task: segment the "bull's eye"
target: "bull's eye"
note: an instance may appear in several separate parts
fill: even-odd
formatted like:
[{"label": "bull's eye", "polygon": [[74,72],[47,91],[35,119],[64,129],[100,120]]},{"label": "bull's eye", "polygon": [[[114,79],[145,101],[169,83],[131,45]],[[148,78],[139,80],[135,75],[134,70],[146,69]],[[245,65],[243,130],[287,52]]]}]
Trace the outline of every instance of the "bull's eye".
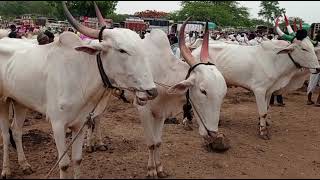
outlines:
[{"label": "bull's eye", "polygon": [[119,52],[122,53],[127,53],[125,50],[121,49],[119,49]]},{"label": "bull's eye", "polygon": [[308,52],[308,50],[303,48],[302,49],[302,50]]},{"label": "bull's eye", "polygon": [[201,89],[200,90],[202,94],[207,95],[207,92],[205,90]]}]

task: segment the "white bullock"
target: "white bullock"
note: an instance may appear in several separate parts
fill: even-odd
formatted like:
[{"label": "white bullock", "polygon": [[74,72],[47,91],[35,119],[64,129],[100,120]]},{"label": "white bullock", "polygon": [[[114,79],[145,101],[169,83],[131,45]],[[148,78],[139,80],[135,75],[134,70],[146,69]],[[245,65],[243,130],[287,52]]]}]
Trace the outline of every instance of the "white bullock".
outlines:
[{"label": "white bullock", "polygon": [[[102,66],[106,71],[113,86],[133,90],[136,94],[138,104],[143,105],[147,103],[148,98],[155,98],[157,94],[151,73],[147,65],[148,57],[145,53],[143,47],[143,42],[137,34],[131,30],[118,28],[120,29],[107,29],[102,31],[102,42],[92,45],[83,45],[82,42],[76,34],[68,32],[61,34],[58,41],[45,45],[23,45],[23,49],[17,49],[0,40],[0,95],[2,99],[0,111],[1,127],[4,145],[4,155],[3,162],[2,177],[10,176],[9,153],[8,149],[9,143],[9,132],[8,109],[9,103],[7,99],[11,99],[15,102],[16,118],[12,127],[13,137],[17,144],[18,160],[23,169],[27,171],[30,167],[25,158],[20,156],[22,153],[21,131],[26,111],[26,107],[37,111],[46,114],[47,119],[51,122],[58,153],[60,158],[66,148],[65,137],[65,130],[68,126],[73,130],[73,137],[85,121],[87,116],[99,101],[105,90],[98,69],[96,60],[96,56],[99,52],[102,62]],[[72,146],[72,158],[74,165],[74,178],[80,178],[80,166],[82,155],[83,133],[82,132]],[[99,31],[88,28],[82,25],[75,20],[67,9],[64,2],[63,7],[69,21],[77,30],[90,37],[95,38],[99,38]],[[70,160],[67,155],[59,162],[60,174],[60,178],[66,178]]]},{"label": "white bullock", "polygon": [[[184,62],[177,60],[171,50],[170,45],[165,33],[160,30],[152,30],[150,34],[147,34],[144,40],[145,48],[150,57],[150,67],[159,93],[158,97],[153,100],[148,102],[146,106],[135,105],[138,110],[143,127],[146,140],[149,150],[148,170],[147,177],[164,177],[166,174],[160,161],[160,146],[162,142],[161,138],[163,126],[165,119],[182,110],[182,106],[187,102],[186,95],[187,91],[189,91],[191,105],[194,110],[197,121],[199,125],[199,133],[205,140],[206,145],[217,150],[227,150],[229,147],[229,141],[222,133],[218,133],[219,118],[221,105],[225,96],[227,89],[225,81],[222,75],[214,65],[207,64],[208,51],[207,47],[208,43],[208,32],[206,31],[205,38],[200,60],[203,64],[198,65],[185,44],[183,33],[180,34],[179,41],[179,46],[182,50],[182,55],[190,66]],[[101,143],[100,119],[96,119],[98,123],[96,127],[99,142]],[[183,32],[187,21],[185,21],[181,28],[180,32]],[[185,79],[189,70],[191,74]],[[89,131],[89,134],[93,133]]]},{"label": "white bullock", "polygon": [[[221,72],[226,80],[227,84],[243,87],[254,92],[256,99],[258,108],[260,123],[259,133],[262,138],[267,139],[269,138],[267,115],[269,103],[272,93],[276,91],[280,92],[286,87],[299,70],[300,66],[308,69],[319,68],[319,64],[315,52],[313,45],[307,36],[306,38],[299,40],[296,39],[291,45],[279,45],[278,41],[267,41],[260,44],[262,45],[252,46],[227,45],[219,44],[210,44],[209,48],[210,56],[210,62],[215,63],[220,72]],[[192,52],[195,57],[200,57],[200,47]]]}]

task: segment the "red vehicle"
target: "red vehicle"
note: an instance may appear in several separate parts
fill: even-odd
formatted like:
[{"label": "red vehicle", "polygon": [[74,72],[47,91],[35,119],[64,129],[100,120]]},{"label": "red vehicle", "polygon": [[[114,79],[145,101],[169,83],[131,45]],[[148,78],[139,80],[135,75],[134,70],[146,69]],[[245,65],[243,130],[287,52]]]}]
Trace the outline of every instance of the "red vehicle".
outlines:
[{"label": "red vehicle", "polygon": [[123,27],[138,32],[146,31],[147,30],[149,26],[148,23],[144,22],[143,20],[139,18],[140,19],[136,18],[128,18],[130,19],[126,19],[126,21],[124,21]]}]

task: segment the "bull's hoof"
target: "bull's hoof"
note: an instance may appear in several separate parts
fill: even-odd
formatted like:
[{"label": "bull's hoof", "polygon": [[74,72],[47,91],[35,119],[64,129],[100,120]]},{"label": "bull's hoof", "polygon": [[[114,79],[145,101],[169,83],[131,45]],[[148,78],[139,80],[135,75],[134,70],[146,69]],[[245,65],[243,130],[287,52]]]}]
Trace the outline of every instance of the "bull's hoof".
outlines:
[{"label": "bull's hoof", "polygon": [[146,178],[147,179],[158,179],[158,177],[156,176],[147,175]]},{"label": "bull's hoof", "polygon": [[108,149],[107,145],[98,145],[96,149],[99,151],[106,151]]},{"label": "bull's hoof", "polygon": [[308,100],[307,105],[311,105],[316,104],[312,101],[309,101]]},{"label": "bull's hoof", "polygon": [[170,175],[163,171],[159,172],[158,171],[157,176],[160,178],[166,178]]},{"label": "bull's hoof", "polygon": [[191,125],[192,125],[192,123],[188,121],[184,121],[183,124],[182,122],[184,130],[188,131],[192,131],[193,129]]},{"label": "bull's hoof", "polygon": [[178,120],[176,119],[178,118],[167,118],[166,120],[165,118],[164,124],[179,124]]},{"label": "bull's hoof", "polygon": [[94,147],[92,146],[87,146],[86,148],[86,152],[90,153],[94,152]]},{"label": "bull's hoof", "polygon": [[32,166],[28,166],[23,169],[23,172],[25,175],[29,175],[33,173],[34,172],[31,167]]},{"label": "bull's hoof", "polygon": [[260,126],[259,129],[259,137],[264,140],[270,140],[271,138],[271,134],[269,130],[268,125],[267,127],[263,126]]},{"label": "bull's hoof", "polygon": [[157,172],[155,167],[148,167],[148,170],[146,178],[149,179],[158,179],[158,177]]},{"label": "bull's hoof", "polygon": [[9,171],[6,172],[2,171],[1,176],[2,179],[7,179],[11,178],[11,172]]},{"label": "bull's hoof", "polygon": [[146,177],[146,179],[158,179],[158,178],[157,174],[154,174],[148,173]]},{"label": "bull's hoof", "polygon": [[223,134],[219,134],[215,137],[210,137],[209,141],[206,142],[206,149],[210,152],[224,152],[231,148],[230,144],[230,140]]}]

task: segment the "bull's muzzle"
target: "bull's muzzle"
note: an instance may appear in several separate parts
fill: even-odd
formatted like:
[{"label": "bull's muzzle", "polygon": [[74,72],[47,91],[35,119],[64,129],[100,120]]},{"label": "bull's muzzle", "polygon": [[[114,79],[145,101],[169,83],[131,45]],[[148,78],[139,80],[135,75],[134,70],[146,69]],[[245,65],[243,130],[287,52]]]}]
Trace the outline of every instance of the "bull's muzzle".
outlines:
[{"label": "bull's muzzle", "polygon": [[209,132],[208,136],[204,137],[205,143],[205,148],[210,152],[222,152],[226,151],[231,148],[230,144],[230,140],[222,133],[216,132]]},{"label": "bull's muzzle", "polygon": [[319,73],[320,73],[320,68],[316,68],[316,72]]},{"label": "bull's muzzle", "polygon": [[148,95],[148,99],[150,100],[155,99],[158,95],[158,93],[157,88],[152,88],[154,89],[146,90],[146,91]]}]

